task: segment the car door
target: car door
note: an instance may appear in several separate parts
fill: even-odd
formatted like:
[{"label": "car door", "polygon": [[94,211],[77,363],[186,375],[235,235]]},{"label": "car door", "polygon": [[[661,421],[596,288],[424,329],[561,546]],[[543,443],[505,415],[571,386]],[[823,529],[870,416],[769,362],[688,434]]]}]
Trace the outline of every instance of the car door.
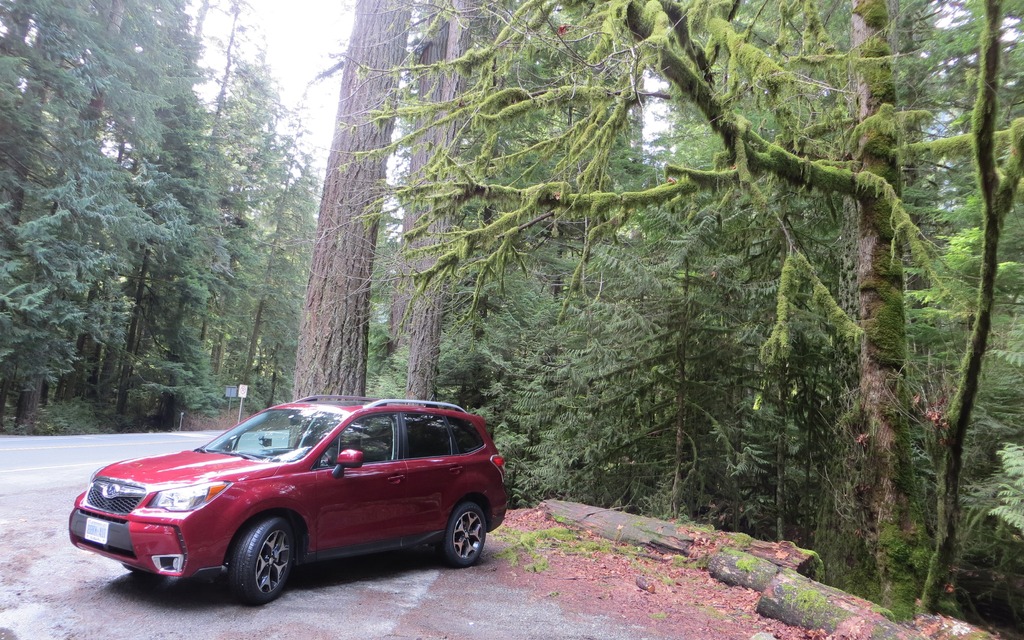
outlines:
[{"label": "car door", "polygon": [[407,412],[403,414],[406,443],[404,453],[406,460],[412,513],[409,524],[411,535],[443,530],[446,524],[458,477],[464,469],[452,455],[453,445],[446,418],[439,414]]},{"label": "car door", "polygon": [[[400,537],[411,512],[406,493],[409,485],[405,461],[399,458],[399,426],[398,415],[394,413],[380,413],[356,419],[343,430],[318,462],[317,477],[318,518],[317,523],[317,550],[321,551],[390,540]],[[364,455],[362,467],[346,469],[343,476],[335,478],[332,474],[337,453],[346,449],[361,450]]]}]

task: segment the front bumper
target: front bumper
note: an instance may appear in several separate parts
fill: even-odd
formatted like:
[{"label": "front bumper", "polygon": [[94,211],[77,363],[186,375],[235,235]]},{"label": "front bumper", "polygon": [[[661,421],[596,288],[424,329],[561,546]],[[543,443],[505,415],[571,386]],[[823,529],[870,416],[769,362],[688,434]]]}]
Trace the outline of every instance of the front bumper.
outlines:
[{"label": "front bumper", "polygon": [[[174,577],[208,576],[223,571],[224,545],[211,545],[209,538],[200,534],[202,523],[189,521],[180,514],[166,515],[140,515],[134,512],[126,515],[107,514],[84,505],[79,498],[69,518],[69,534],[71,542],[78,548],[90,551],[144,571]],[[186,544],[189,539],[200,541],[195,544]]]}]

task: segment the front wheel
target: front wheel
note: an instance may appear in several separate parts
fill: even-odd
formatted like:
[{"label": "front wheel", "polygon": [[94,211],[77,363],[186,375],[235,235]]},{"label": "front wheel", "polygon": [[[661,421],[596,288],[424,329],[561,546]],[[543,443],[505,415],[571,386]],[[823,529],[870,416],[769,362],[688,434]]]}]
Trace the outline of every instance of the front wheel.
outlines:
[{"label": "front wheel", "polygon": [[482,554],[487,532],[485,516],[481,508],[477,504],[470,502],[465,502],[458,505],[450,516],[441,548],[445,561],[450,565],[457,568],[468,567],[478,562]]},{"label": "front wheel", "polygon": [[235,596],[247,604],[261,605],[276,599],[281,593],[294,563],[293,542],[294,538],[291,526],[284,518],[274,517],[254,522],[240,534],[231,556],[228,577],[230,587]]}]

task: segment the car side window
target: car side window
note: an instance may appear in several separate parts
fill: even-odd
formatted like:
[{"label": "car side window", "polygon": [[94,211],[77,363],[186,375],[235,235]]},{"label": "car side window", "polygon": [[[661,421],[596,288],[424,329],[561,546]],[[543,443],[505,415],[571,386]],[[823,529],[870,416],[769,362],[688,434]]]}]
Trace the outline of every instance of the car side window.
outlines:
[{"label": "car side window", "polygon": [[405,419],[408,447],[407,458],[417,458],[447,456],[452,454],[452,445],[447,422],[443,416],[424,414],[410,414],[405,414]]},{"label": "car side window", "polygon": [[474,425],[468,421],[458,418],[449,417],[448,420],[452,428],[457,447],[459,453],[468,453],[479,449],[484,446],[484,442],[482,438]]},{"label": "car side window", "polygon": [[359,419],[347,426],[338,437],[337,449],[333,451],[335,460],[338,452],[348,449],[352,449],[362,451],[364,455],[364,463],[370,463],[394,460],[396,456],[395,438],[397,431],[397,414],[378,414]]}]

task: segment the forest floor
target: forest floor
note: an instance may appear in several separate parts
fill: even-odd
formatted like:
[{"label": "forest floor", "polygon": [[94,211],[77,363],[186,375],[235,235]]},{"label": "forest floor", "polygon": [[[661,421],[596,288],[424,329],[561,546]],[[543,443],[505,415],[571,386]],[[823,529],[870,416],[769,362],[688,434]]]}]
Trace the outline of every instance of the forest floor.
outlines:
[{"label": "forest floor", "polygon": [[510,564],[510,572],[501,572],[512,586],[529,588],[540,597],[552,599],[564,609],[602,614],[621,623],[632,624],[658,636],[689,639],[704,638],[748,640],[759,632],[770,634],[779,640],[825,640],[827,634],[786,625],[778,621],[760,616],[755,610],[759,594],[748,589],[723,585],[694,563],[679,556],[662,554],[651,549],[610,542],[585,531],[570,530],[555,522],[538,509],[510,510],[503,525],[490,536],[496,556]]}]

